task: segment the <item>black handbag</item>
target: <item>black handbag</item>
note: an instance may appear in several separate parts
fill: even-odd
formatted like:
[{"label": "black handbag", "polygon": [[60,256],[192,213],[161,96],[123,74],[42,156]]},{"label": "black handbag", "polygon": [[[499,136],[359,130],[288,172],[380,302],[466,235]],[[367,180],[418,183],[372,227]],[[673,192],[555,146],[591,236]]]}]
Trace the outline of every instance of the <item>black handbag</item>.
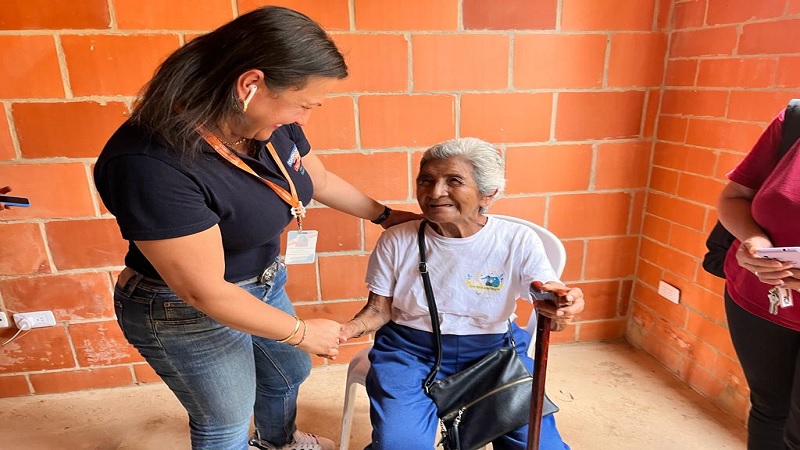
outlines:
[{"label": "black handbag", "polygon": [[[533,377],[518,357],[509,320],[509,347],[503,347],[491,352],[468,368],[442,380],[434,380],[442,361],[441,334],[439,320],[425,256],[424,230],[427,223],[423,220],[420,226],[418,237],[420,253],[420,268],[429,309],[437,354],[433,369],[423,383],[424,390],[433,400],[437,407],[438,415],[442,422],[442,444],[445,450],[470,450],[482,447],[495,439],[529,423]],[[545,397],[543,415],[551,414],[558,411],[558,407]]]},{"label": "black handbag", "polygon": [[[702,266],[705,271],[720,278],[725,278],[724,267],[724,263],[727,253],[735,238],[718,220],[706,241],[707,252],[704,256]],[[786,108],[777,162],[784,156],[797,140],[800,136],[800,99],[792,99],[788,104]]]}]

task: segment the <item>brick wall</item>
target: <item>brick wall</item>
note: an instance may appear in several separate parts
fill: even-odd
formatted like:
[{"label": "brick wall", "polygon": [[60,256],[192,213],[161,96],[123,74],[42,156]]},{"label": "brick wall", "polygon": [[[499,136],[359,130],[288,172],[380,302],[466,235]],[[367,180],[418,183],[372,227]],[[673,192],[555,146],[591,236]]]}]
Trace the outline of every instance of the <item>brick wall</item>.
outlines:
[{"label": "brick wall", "polygon": [[[313,116],[307,130],[313,146],[329,168],[387,204],[414,209],[413,178],[420,152],[433,143],[457,136],[479,136],[503,149],[508,165],[508,194],[494,205],[491,212],[515,215],[547,226],[564,240],[569,255],[564,281],[581,286],[590,300],[581,321],[555,337],[562,342],[621,338],[625,332],[628,302],[636,283],[636,317],[662,321],[662,308],[643,301],[641,292],[650,292],[656,263],[670,280],[694,281],[683,272],[697,263],[698,248],[683,248],[648,231],[638,262],[642,280],[633,283],[643,218],[698,235],[709,222],[710,189],[688,192],[659,190],[654,196],[665,213],[644,212],[656,118],[666,123],[692,122],[685,111],[708,107],[711,100],[684,95],[685,88],[668,88],[660,116],[659,109],[665,55],[681,47],[667,33],[671,4],[666,0],[638,0],[620,8],[615,0],[288,0],[271,2],[304,11],[328,29],[347,56],[352,74]],[[158,381],[150,369],[125,342],[115,322],[110,296],[125,250],[113,219],[101,205],[91,182],[91,167],[106,138],[127,117],[138,90],[165,56],[187,40],[266,2],[251,0],[153,1],[133,0],[74,0],[63,4],[42,0],[3,0],[0,11],[0,185],[13,185],[15,194],[31,197],[33,208],[0,212],[0,308],[10,313],[45,309],[54,311],[59,325],[33,331],[0,350],[0,397],[57,392]],[[289,291],[301,315],[347,320],[364,302],[363,272],[380,228],[324,208],[313,208],[307,226],[321,230],[317,264],[291,267]],[[665,144],[699,153],[697,146],[659,143],[653,181],[666,171],[675,181],[683,176],[715,183],[722,171],[694,177],[689,168],[662,163]],[[686,80],[698,58],[670,57],[669,79]],[[749,132],[737,149],[742,151],[769,114],[733,123]],[[715,302],[719,286],[706,279],[707,287],[696,289]],[[346,345],[338,364],[367,343],[363,340]],[[696,224],[677,212],[690,204]],[[720,101],[724,105],[731,89],[717,89]],[[0,331],[0,339],[10,338],[15,329]],[[723,126],[728,120],[704,121]],[[705,192],[702,202],[692,197]],[[650,254],[666,254],[664,261]],[[775,93],[774,106],[783,100]],[[647,348],[660,357],[655,345]]]},{"label": "brick wall", "polygon": [[[726,181],[725,176],[752,146],[765,126],[790,99],[800,94],[800,59],[796,56],[800,49],[800,1],[698,0],[678,1],[674,3],[663,93],[658,118],[649,193],[643,221],[642,238],[627,335],[628,340],[652,354],[685,381],[719,406],[741,420],[745,419],[748,406],[748,390],[729,338],[722,299],[723,281],[704,272],[700,266],[705,237],[716,221],[714,205]],[[657,295],[658,282],[662,279],[682,289],[682,305],[673,305]]]}]

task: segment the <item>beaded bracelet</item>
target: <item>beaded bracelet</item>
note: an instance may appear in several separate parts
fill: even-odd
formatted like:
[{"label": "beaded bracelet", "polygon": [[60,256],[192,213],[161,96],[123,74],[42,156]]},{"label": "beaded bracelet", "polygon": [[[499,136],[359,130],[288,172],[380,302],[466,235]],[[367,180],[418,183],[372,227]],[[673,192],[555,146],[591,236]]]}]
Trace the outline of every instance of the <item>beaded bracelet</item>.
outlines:
[{"label": "beaded bracelet", "polygon": [[286,342],[293,338],[295,336],[299,329],[301,320],[296,316],[294,316],[295,320],[296,320],[295,324],[294,329],[288,336],[283,339],[276,341],[280,343]]},{"label": "beaded bracelet", "polygon": [[289,344],[294,347],[298,347],[304,340],[306,337],[307,329],[308,329],[307,325],[303,319],[299,319],[301,323],[302,321],[303,327],[303,333],[302,333],[300,341],[299,341],[295,344]]}]

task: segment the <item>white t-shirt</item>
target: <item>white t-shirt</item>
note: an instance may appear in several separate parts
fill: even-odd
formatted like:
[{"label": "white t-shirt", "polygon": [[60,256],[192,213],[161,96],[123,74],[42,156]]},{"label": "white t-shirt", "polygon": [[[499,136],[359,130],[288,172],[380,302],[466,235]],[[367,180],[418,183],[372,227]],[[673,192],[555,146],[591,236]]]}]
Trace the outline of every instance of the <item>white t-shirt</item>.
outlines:
[{"label": "white t-shirt", "polygon": [[[532,229],[524,225],[489,216],[486,225],[474,235],[464,238],[449,238],[441,236],[428,225],[425,233],[426,259],[439,315],[441,334],[462,335],[505,333],[508,329],[507,320],[513,317],[517,297],[530,300],[529,287],[532,281],[559,281],[548,260],[541,240]],[[392,227],[383,233],[370,257],[366,280],[368,288],[373,293],[392,298],[392,320],[398,324],[425,331],[431,331],[431,323],[421,275],[419,271],[419,250],[417,237],[420,221],[412,221]]]}]

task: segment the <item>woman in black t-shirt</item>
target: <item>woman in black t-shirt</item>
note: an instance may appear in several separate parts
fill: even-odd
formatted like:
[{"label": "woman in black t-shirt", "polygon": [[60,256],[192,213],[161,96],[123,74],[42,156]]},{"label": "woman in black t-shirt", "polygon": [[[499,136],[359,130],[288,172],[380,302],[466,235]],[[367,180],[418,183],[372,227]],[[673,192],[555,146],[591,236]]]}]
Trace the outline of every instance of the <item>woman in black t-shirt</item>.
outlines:
[{"label": "woman in black t-shirt", "polygon": [[312,198],[330,207],[387,227],[417,216],[410,213],[388,209],[327,170],[311,150],[301,128],[338,80],[348,76],[344,59],[326,33],[308,17],[283,7],[263,7],[244,15],[210,33],[195,38],[166,59],[147,86],[129,121],[120,127],[104,148],[95,166],[95,183],[105,205],[116,218],[129,249],[114,294],[118,321],[127,338],[171,388],[189,413],[193,449],[246,449],[250,416],[255,415],[256,433],[249,443],[260,448],[333,449],[331,440],[298,431],[295,424],[297,388],[310,372],[310,353],[333,358],[338,354],[339,323],[326,319],[298,319],[284,289],[286,270],[280,259],[280,235],[289,222],[302,221],[305,206]]}]

